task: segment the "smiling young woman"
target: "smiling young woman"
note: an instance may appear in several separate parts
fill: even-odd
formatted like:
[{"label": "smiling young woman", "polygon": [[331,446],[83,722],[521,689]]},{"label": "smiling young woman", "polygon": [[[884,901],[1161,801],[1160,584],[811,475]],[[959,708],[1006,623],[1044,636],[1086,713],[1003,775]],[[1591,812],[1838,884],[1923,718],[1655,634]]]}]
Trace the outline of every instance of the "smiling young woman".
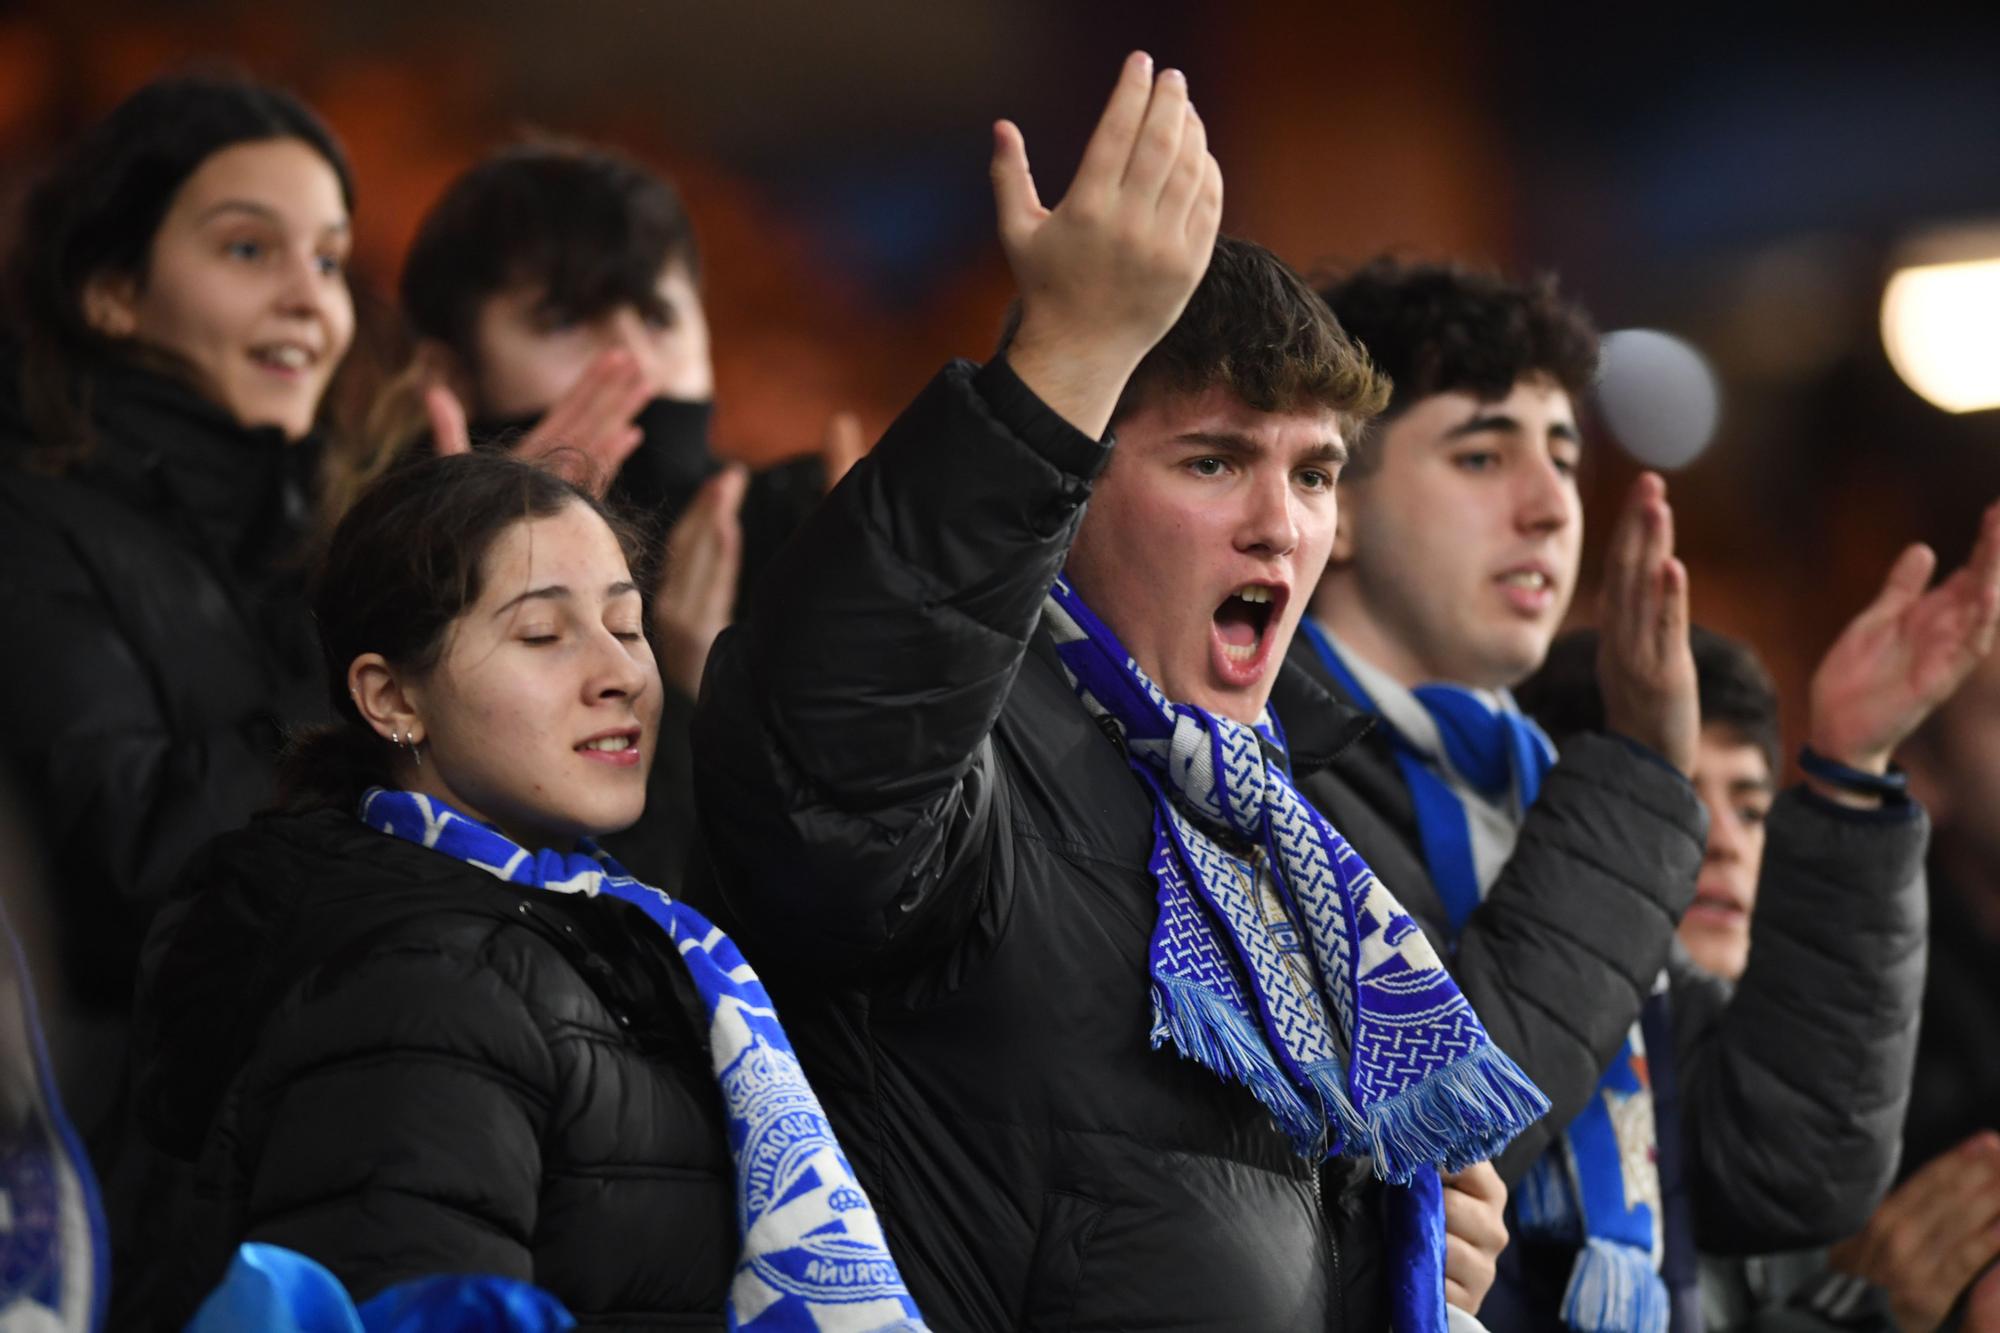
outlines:
[{"label": "smiling young woman", "polygon": [[321,715],[323,693],[298,564],[320,452],[313,431],[325,392],[353,337],[354,315],[343,269],[354,193],[342,149],[316,115],[288,94],[236,78],[179,76],[147,84],[76,140],[29,195],[6,270],[9,317],[0,362],[0,610],[17,630],[0,672],[3,755],[52,863],[61,961],[85,1022],[65,1043],[64,1089],[87,1136],[101,1141],[122,1055],[139,944],[153,905],[194,847],[272,800],[282,728]]}]

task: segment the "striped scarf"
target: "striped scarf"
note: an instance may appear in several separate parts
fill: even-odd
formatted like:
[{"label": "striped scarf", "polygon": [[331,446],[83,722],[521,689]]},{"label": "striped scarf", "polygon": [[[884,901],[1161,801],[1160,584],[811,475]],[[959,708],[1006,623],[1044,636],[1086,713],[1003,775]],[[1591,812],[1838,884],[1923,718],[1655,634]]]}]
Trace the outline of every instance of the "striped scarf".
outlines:
[{"label": "striped scarf", "polygon": [[1134,774],[1154,799],[1154,847],[1150,864],[1160,907],[1149,956],[1154,1016],[1152,1039],[1251,1091],[1269,1109],[1300,1155],[1315,1163],[1337,1153],[1366,1158],[1420,1216],[1413,1226],[1391,1219],[1401,1266],[1424,1275],[1407,1297],[1398,1290],[1398,1331],[1442,1329],[1442,1217],[1437,1174],[1486,1160],[1548,1109],[1546,1099],[1487,1035],[1418,928],[1358,855],[1291,783],[1276,719],[1267,711],[1254,727],[1167,699],[1063,579],[1056,580],[1044,611],[1059,657],[1087,711],[1116,730]]},{"label": "striped scarf", "polygon": [[797,1060],[765,989],[734,943],[693,908],[629,877],[617,863],[585,838],[573,854],[527,850],[497,831],[421,794],[375,788],[363,798],[359,816],[372,827],[465,861],[507,882],[555,892],[613,896],[640,908],[672,941],[709,1013],[712,1059],[728,1120],[728,1140],[737,1170],[737,1220],[743,1243],[729,1299],[729,1327],[746,1333],[924,1333],[925,1326],[886,1246],[877,1215],[855,1176]]}]

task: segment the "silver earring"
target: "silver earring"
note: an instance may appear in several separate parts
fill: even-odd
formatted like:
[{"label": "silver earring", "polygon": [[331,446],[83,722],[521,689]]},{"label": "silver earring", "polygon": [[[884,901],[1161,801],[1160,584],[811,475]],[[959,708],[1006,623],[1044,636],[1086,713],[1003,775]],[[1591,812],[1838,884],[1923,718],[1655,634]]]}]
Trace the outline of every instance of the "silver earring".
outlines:
[{"label": "silver earring", "polygon": [[420,742],[412,732],[408,736],[401,738],[400,743],[406,747],[416,765],[421,768],[422,762],[420,747]]}]

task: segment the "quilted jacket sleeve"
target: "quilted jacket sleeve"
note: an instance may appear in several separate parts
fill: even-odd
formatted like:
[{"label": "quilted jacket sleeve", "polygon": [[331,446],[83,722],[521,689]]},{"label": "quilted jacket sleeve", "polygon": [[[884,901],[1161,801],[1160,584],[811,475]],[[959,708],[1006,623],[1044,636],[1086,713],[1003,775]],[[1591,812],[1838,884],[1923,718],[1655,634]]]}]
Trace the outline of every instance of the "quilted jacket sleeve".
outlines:
[{"label": "quilted jacket sleeve", "polygon": [[1699,1246],[1713,1252],[1755,1253],[1829,1243],[1859,1230],[1894,1179],[1914,1057],[1926,953],[1925,853],[1929,822],[1914,804],[1875,812],[1852,812],[1797,788],[1781,795],[1770,813],[1748,968],[1734,991],[1679,959],[1673,995],[1689,1185]]},{"label": "quilted jacket sleeve", "polygon": [[360,1300],[402,1280],[442,1272],[473,1272],[530,1280],[542,1169],[541,1138],[559,1084],[555,1060],[520,991],[475,953],[409,944],[378,949],[315,983],[309,996],[295,997],[265,1026],[242,1080],[247,1205],[242,1238],[286,1246],[326,1264]]},{"label": "quilted jacket sleeve", "polygon": [[1637,1016],[1667,958],[1676,922],[1691,900],[1706,838],[1706,815],[1686,779],[1620,740],[1587,733],[1569,741],[1522,824],[1514,853],[1460,935],[1455,975],[1494,1040],[1518,1062],[1552,1102],[1552,1111],[1515,1140],[1497,1163],[1510,1187],[1583,1107]]},{"label": "quilted jacket sleeve", "polygon": [[772,563],[750,619],[725,633],[711,658],[693,728],[697,801],[720,892],[737,927],[771,948],[828,968],[861,966],[950,937],[977,907],[987,884],[1001,879],[992,732],[1108,449],[1067,425],[997,360],[980,370],[958,362],[935,378]]}]

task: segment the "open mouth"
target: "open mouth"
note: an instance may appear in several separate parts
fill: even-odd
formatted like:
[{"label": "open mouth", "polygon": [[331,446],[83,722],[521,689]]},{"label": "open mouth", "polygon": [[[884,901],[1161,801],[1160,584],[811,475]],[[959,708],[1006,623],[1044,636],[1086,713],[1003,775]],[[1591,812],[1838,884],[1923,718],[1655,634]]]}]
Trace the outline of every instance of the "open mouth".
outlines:
[{"label": "open mouth", "polygon": [[1736,899],[1726,894],[1699,890],[1688,910],[1689,915],[1714,922],[1738,923],[1747,917],[1747,912]]},{"label": "open mouth", "polygon": [[1281,591],[1267,585],[1247,584],[1236,590],[1219,605],[1213,616],[1225,656],[1232,662],[1247,664],[1255,659],[1277,608],[1276,595]]},{"label": "open mouth", "polygon": [[1224,682],[1233,687],[1251,686],[1260,678],[1268,664],[1273,637],[1271,631],[1283,615],[1289,590],[1282,584],[1251,583],[1240,586],[1220,603],[1212,615],[1213,667]]},{"label": "open mouth", "polygon": [[251,349],[251,358],[265,368],[289,374],[300,373],[312,367],[318,360],[317,355],[310,349],[301,344],[289,342],[280,342],[260,345]]},{"label": "open mouth", "polygon": [[588,759],[620,766],[636,764],[640,757],[641,729],[635,727],[609,731],[580,742],[573,749]]}]

